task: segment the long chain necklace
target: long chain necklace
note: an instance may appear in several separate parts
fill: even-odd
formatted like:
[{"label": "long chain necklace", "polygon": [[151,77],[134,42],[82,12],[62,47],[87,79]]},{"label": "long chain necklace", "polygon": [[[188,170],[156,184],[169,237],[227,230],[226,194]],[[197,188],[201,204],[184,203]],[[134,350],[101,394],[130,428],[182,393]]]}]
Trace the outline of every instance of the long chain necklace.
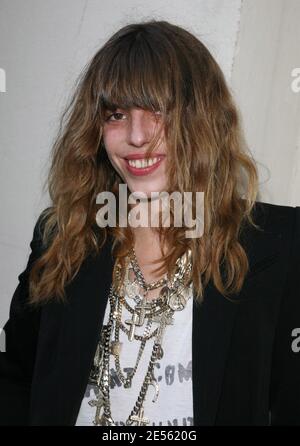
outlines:
[{"label": "long chain necklace", "polygon": [[[190,274],[192,268],[191,259],[191,251],[189,250],[176,261],[176,271],[170,280],[166,277],[147,285],[137,262],[134,248],[131,249],[127,262],[125,280],[120,293],[116,292],[121,288],[112,284],[110,289],[109,298],[110,310],[108,324],[103,326],[98,344],[90,377],[92,381],[96,383],[99,391],[96,399],[89,401],[90,406],[97,407],[93,424],[102,426],[115,425],[111,412],[110,395],[110,354],[114,357],[117,375],[125,388],[130,388],[135,375],[147,341],[154,338],[153,346],[147,370],[135,404],[129,416],[126,421],[126,425],[146,425],[151,422],[144,414],[144,403],[149,386],[154,386],[155,394],[151,402],[156,402],[159,394],[159,388],[154,375],[154,364],[163,357],[162,341],[166,326],[175,323],[173,318],[175,311],[182,311],[185,307],[190,294],[190,287],[186,288],[183,286],[184,278]],[[125,377],[122,371],[120,363],[120,356],[122,344],[120,340],[120,330],[128,336],[129,343],[136,340],[141,342],[134,368]],[[146,300],[147,291],[161,287],[159,298],[150,301]],[[122,322],[122,310],[123,306],[132,315],[131,319]],[[136,327],[142,327],[146,318],[147,322],[143,335],[136,335]],[[121,271],[120,266],[117,262],[116,269],[117,285],[120,285]],[[125,300],[126,295],[134,299],[136,304],[133,309]],[[135,277],[134,281],[129,280],[130,268],[134,271]],[[157,328],[150,332],[153,321],[158,324]],[[142,288],[142,296],[139,295]]]}]

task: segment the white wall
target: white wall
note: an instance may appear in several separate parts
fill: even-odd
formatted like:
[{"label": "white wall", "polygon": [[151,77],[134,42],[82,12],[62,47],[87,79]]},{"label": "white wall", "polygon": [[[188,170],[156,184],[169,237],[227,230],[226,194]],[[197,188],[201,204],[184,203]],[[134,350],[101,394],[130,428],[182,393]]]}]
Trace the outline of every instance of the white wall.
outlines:
[{"label": "white wall", "polygon": [[239,35],[235,54],[232,78],[232,85],[244,119],[244,125],[247,141],[259,165],[260,175],[260,188],[262,201],[286,205],[300,205],[300,91],[297,93],[292,90],[291,85],[294,79],[291,75],[293,69],[300,66],[300,0],[243,0]]},{"label": "white wall", "polygon": [[[291,69],[300,64],[300,58],[296,59],[300,13],[298,0],[243,0],[221,0],[140,1],[128,0],[112,0],[108,2],[96,0],[0,0],[0,67],[6,70],[6,93],[0,93],[0,182],[1,204],[0,241],[1,252],[0,259],[0,328],[7,319],[10,301],[17,284],[17,276],[24,268],[27,262],[34,223],[41,210],[48,204],[48,196],[42,193],[41,187],[47,173],[49,152],[57,129],[59,117],[73,84],[81,69],[110,35],[122,26],[131,22],[153,18],[167,20],[185,27],[202,39],[219,62],[232,88],[243,113],[248,140],[256,158],[268,166],[272,174],[269,184],[264,185],[263,196],[265,200],[284,204],[299,203],[298,195],[300,158],[299,153],[299,94],[291,93],[289,86]],[[265,179],[266,174],[264,169],[261,173]]]}]

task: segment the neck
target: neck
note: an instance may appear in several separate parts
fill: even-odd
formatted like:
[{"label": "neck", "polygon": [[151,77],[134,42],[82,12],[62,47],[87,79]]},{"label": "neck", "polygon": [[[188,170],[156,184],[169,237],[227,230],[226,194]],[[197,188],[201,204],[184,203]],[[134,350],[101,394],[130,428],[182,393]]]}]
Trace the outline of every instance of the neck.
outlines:
[{"label": "neck", "polygon": [[[146,200],[140,199],[140,202],[136,204],[130,205],[130,224],[134,239],[134,248],[139,258],[150,259],[156,259],[160,258],[162,254],[157,225],[161,223],[158,217],[162,207],[161,200],[158,198],[153,197]],[[135,227],[131,224],[134,223],[134,219],[138,220],[139,227]],[[132,212],[137,205],[138,207],[133,214]]]},{"label": "neck", "polygon": [[137,244],[141,246],[148,246],[152,244],[154,245],[158,245],[159,243],[159,236],[155,229],[150,227],[139,227],[135,228],[131,228],[134,238],[135,245]]}]

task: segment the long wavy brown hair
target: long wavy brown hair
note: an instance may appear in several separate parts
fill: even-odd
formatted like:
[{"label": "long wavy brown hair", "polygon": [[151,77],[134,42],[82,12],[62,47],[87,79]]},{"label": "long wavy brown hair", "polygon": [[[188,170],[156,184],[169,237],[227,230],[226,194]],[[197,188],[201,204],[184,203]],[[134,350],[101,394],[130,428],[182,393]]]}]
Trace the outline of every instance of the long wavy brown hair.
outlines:
[{"label": "long wavy brown hair", "polygon": [[[252,214],[258,191],[258,178],[256,165],[248,149],[241,127],[239,113],[220,67],[204,44],[189,31],[166,21],[151,20],[125,26],[113,35],[95,55],[79,77],[75,90],[61,118],[59,130],[52,149],[50,170],[45,184],[50,194],[51,206],[42,213],[44,251],[34,264],[30,272],[30,303],[66,298],[65,285],[74,278],[87,255],[100,252],[109,233],[112,237],[112,256],[123,265],[134,240],[131,227],[113,227],[100,228],[95,224],[96,214],[100,207],[96,202],[97,193],[110,190],[118,200],[118,186],[123,182],[108,159],[103,140],[103,129],[109,112],[114,112],[117,108],[128,109],[134,107],[161,112],[167,151],[168,192],[204,191],[204,234],[197,238],[185,238],[186,227],[157,227],[162,246],[172,247],[161,256],[162,266],[155,272],[173,274],[176,260],[190,248],[192,253],[192,274],[185,283],[193,282],[197,300],[202,302],[205,286],[211,281],[225,297],[240,291],[249,268],[248,257],[238,238],[246,223],[256,227]],[[148,155],[155,149],[158,139],[154,138],[147,150]]]}]

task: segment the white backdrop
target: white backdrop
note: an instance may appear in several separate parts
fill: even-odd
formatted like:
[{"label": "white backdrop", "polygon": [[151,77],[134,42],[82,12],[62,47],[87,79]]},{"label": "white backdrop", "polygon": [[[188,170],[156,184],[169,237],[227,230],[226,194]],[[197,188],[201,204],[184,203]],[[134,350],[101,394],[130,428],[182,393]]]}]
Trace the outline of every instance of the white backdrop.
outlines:
[{"label": "white backdrop", "polygon": [[[234,59],[234,66],[232,76],[232,85],[244,119],[244,126],[248,143],[259,165],[261,185],[260,190],[263,201],[285,205],[300,205],[300,25],[300,0],[244,0],[242,8],[240,28]],[[291,87],[296,78],[291,76],[294,68],[298,68],[297,92]]]},{"label": "white backdrop", "polygon": [[[296,60],[296,48],[299,41],[299,32],[296,25],[300,18],[300,2],[296,0],[223,0],[154,0],[150,2],[129,0],[111,0],[107,2],[99,0],[0,0],[0,67],[6,71],[6,93],[0,93],[1,221],[0,226],[1,268],[0,328],[7,319],[10,301],[18,282],[17,277],[26,265],[34,223],[41,210],[48,205],[48,195],[43,195],[41,189],[49,164],[48,156],[58,125],[58,120],[79,72],[101,45],[117,30],[128,23],[152,18],[164,19],[185,27],[202,39],[220,64],[241,108],[251,149],[257,159],[271,169],[271,177],[266,186],[266,167],[262,169],[263,193],[261,198],[266,201],[283,204],[299,204],[299,168],[300,164],[299,147],[299,112],[300,94],[291,93],[289,89],[290,73],[292,67],[300,66],[300,55]],[[294,21],[295,26],[287,26],[290,19]],[[293,13],[291,3],[295,8]]]}]

